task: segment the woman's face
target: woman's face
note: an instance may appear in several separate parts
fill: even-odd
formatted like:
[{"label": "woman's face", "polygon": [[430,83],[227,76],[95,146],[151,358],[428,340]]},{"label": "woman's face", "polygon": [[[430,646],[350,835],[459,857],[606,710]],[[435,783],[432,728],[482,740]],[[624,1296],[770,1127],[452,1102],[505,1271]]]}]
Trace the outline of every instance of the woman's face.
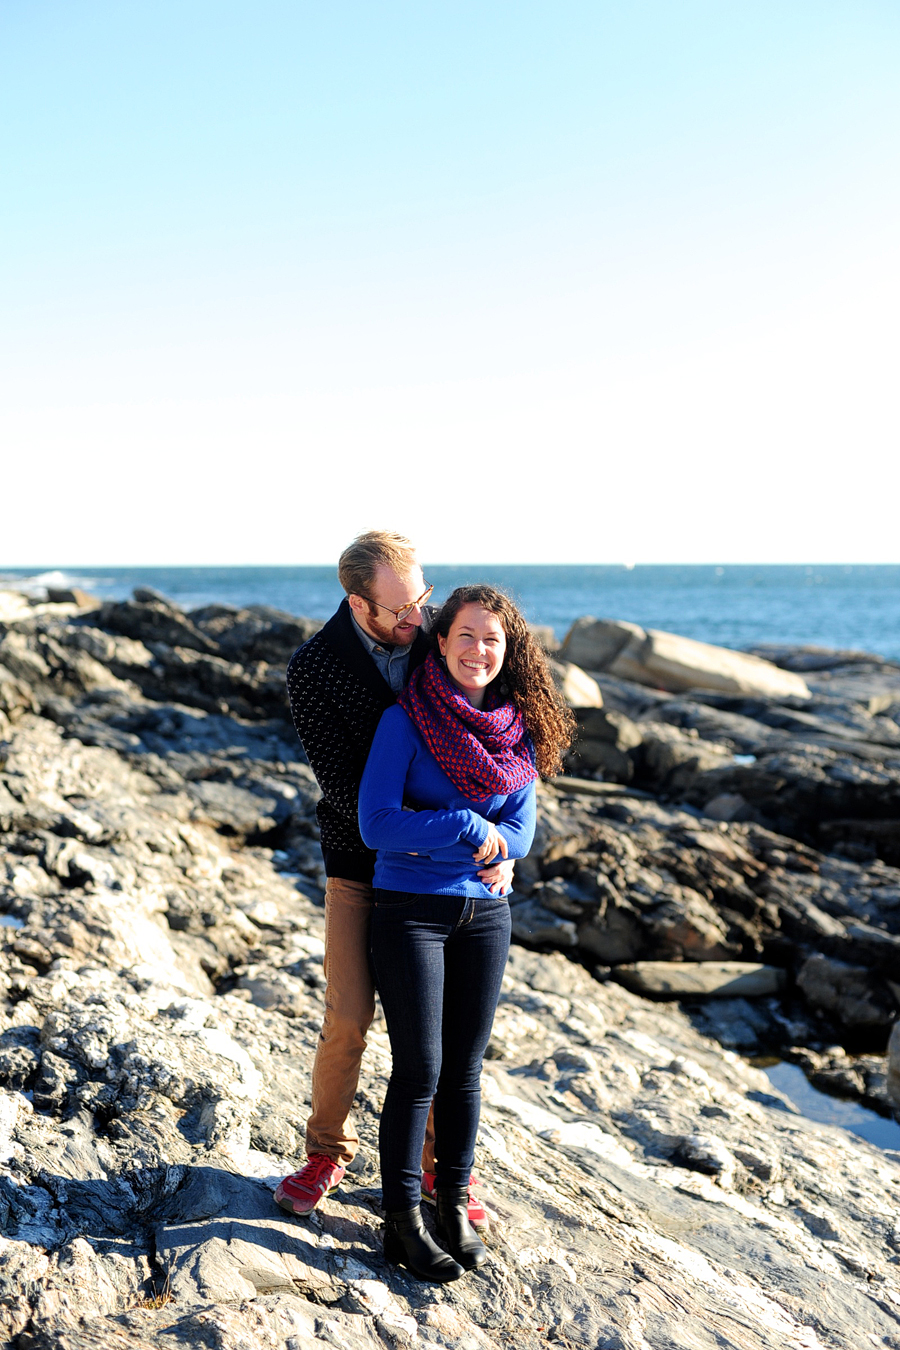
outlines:
[{"label": "woman's face", "polygon": [[506,651],[506,635],[498,616],[475,603],[471,603],[462,607],[457,614],[446,637],[438,636],[439,649],[446,662],[447,672],[452,681],[476,708],[482,707],[485,690],[501,669]]}]

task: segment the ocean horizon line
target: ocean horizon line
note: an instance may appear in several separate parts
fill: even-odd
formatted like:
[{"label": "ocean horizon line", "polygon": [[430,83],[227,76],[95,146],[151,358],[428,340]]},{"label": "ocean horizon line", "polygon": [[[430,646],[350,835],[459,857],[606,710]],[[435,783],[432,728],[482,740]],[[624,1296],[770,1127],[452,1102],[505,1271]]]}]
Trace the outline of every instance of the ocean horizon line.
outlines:
[{"label": "ocean horizon line", "polygon": [[[495,563],[425,564],[426,579],[435,585],[438,601],[457,586],[485,581],[505,590],[515,599],[530,622],[549,628],[561,640],[577,618],[589,615],[632,622],[644,628],[669,631],[720,646],[745,649],[767,645],[812,646],[869,652],[900,661],[900,564],[526,564]],[[335,611],[343,596],[334,559],[330,564],[171,565],[0,569],[0,585],[43,599],[49,590],[78,588],[106,601],[125,601],[138,586],[154,589],[188,611],[215,604],[241,608],[255,605],[323,621]]]},{"label": "ocean horizon line", "polygon": [[[900,568],[900,561],[767,561],[723,561],[655,562],[635,561],[589,562],[582,561],[524,562],[509,559],[489,561],[477,559],[473,560],[427,560],[427,566],[448,568],[469,567],[562,568],[586,568],[626,570],[661,568],[786,568],[861,569]],[[11,577],[64,573],[179,570],[183,571],[320,569],[336,567],[336,557],[324,562],[284,563],[257,562],[249,563],[212,562],[196,563],[185,562],[149,563],[134,562],[102,563],[85,562],[14,564],[0,563],[0,582]]]}]

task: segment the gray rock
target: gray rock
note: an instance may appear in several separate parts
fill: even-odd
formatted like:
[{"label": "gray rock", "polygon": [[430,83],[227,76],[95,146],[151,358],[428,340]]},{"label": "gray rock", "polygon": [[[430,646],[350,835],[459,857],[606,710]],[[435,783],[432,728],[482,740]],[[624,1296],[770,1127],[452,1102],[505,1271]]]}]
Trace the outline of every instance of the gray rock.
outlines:
[{"label": "gray rock", "polygon": [[600,798],[621,797],[647,798],[652,795],[639,789],[630,788],[620,784],[594,779],[585,779],[559,775],[547,781],[562,795]]},{"label": "gray rock", "polygon": [[809,690],[802,677],[757,657],[656,630],[644,630],[634,624],[586,617],[576,620],[562,644],[562,655],[588,670],[606,670],[620,678],[675,691],[687,689],[706,689],[779,698],[789,697],[809,698]]},{"label": "gray rock", "polygon": [[900,1117],[900,1021],[894,1025],[889,1041],[887,1060],[887,1089],[890,1100]]},{"label": "gray rock", "polygon": [[870,970],[831,958],[817,953],[805,961],[798,974],[797,983],[811,1006],[829,1012],[845,1025],[852,1028],[887,1027],[894,1021],[896,1010],[892,999],[880,990]]},{"label": "gray rock", "polygon": [[[256,643],[278,641],[276,616],[186,615],[157,596],[141,596],[113,621],[33,612],[3,632],[22,673],[3,724],[0,782],[0,1329],[21,1350],[141,1350],[158,1345],[245,1347],[491,1345],[738,1346],[743,1350],[824,1345],[843,1350],[900,1340],[896,1159],[830,1127],[805,1121],[758,1071],[724,1048],[801,1026],[775,999],[718,998],[686,1012],[599,981],[552,945],[593,964],[715,954],[759,965],[764,950],[795,971],[816,954],[829,962],[840,997],[854,994],[835,967],[849,951],[864,998],[893,1000],[884,963],[900,918],[900,873],[882,861],[824,854],[755,820],[716,822],[634,790],[584,782],[577,793],[541,787],[535,850],[518,868],[513,916],[530,948],[513,947],[485,1068],[477,1170],[492,1219],[489,1266],[440,1291],[418,1283],[381,1259],[377,1127],[390,1060],[384,1020],[375,1018],[354,1112],[367,1158],[310,1220],[292,1220],[271,1202],[276,1179],[299,1166],[321,1010],[322,919],[314,785],[274,694],[276,679]],[[889,1069],[876,1055],[849,1056],[838,1047],[794,1054],[813,1078],[885,1106]],[[809,1020],[821,1038],[859,1011],[852,998]],[[660,700],[647,688],[625,701],[636,714]],[[665,723],[686,741],[704,741],[699,728]]]},{"label": "gray rock", "polygon": [[559,642],[551,625],[545,625],[529,623],[527,628],[546,653],[552,653],[558,650]]},{"label": "gray rock", "polygon": [[602,772],[603,776],[617,782],[629,783],[634,775],[634,762],[629,752],[642,744],[642,734],[635,723],[622,713],[598,707],[581,708],[577,715],[577,738],[568,757],[568,764],[574,772]]},{"label": "gray rock", "polygon": [[321,622],[297,617],[265,605],[251,605],[244,609],[234,609],[230,606],[214,605],[191,611],[187,618],[216,643],[223,655],[246,665],[258,661],[285,666],[296,648],[308,640],[321,626]]},{"label": "gray rock", "polygon": [[646,941],[645,930],[639,914],[634,907],[626,903],[612,903],[606,907],[602,917],[599,913],[579,926],[577,936],[580,948],[607,965],[612,966],[631,961],[644,948]]},{"label": "gray rock", "polygon": [[732,754],[726,746],[702,740],[665,723],[645,722],[641,723],[641,747],[638,762],[638,781],[658,791],[677,794],[693,785],[697,779],[732,763]]},{"label": "gray rock", "polygon": [[546,909],[537,900],[527,900],[513,904],[511,910],[513,935],[517,941],[535,945],[555,947],[564,949],[576,946],[578,939],[575,924]]},{"label": "gray rock", "polygon": [[[768,1051],[784,1042],[786,1034],[798,1033],[797,1019],[787,1020],[781,1010],[780,1000],[736,997],[716,997],[687,1005],[691,1021],[696,1029],[725,1048],[747,1054]],[[808,1028],[803,1028],[808,1036],[812,1034]]]},{"label": "gray rock", "polygon": [[[598,620],[590,616],[585,616],[575,621],[564,638],[561,649],[566,658],[589,670],[610,670],[617,659],[632,641],[639,643],[645,638],[644,630],[633,624],[609,620]],[[632,674],[623,674],[621,678],[634,679]]]},{"label": "gray rock", "polygon": [[273,1205],[269,1186],[215,1168],[202,1166],[187,1170],[177,1191],[167,1203],[165,1220],[155,1231],[157,1258],[168,1286],[177,1301],[190,1304],[205,1300],[216,1303],[255,1297],[259,1293],[300,1290],[320,1304],[337,1303],[343,1294],[343,1281],[336,1288],[331,1272],[336,1270],[332,1244],[320,1244],[318,1227],[293,1222]]},{"label": "gray rock", "polygon": [[309,1011],[309,992],[303,981],[282,971],[267,971],[263,974],[245,975],[237,982],[236,989],[247,993],[251,1001],[258,1006],[267,1009],[275,1009],[288,1016],[297,1016]]},{"label": "gray rock", "polygon": [[586,672],[572,662],[562,662],[549,657],[548,663],[555,682],[568,705],[573,708],[599,708],[603,706],[602,693],[596,681]]},{"label": "gray rock", "polygon": [[756,997],[774,994],[785,986],[785,972],[778,968],[755,963],[710,961],[706,962],[639,962],[629,965],[619,965],[613,972],[614,978],[637,993],[670,997]]},{"label": "gray rock", "polygon": [[725,821],[750,819],[751,812],[747,802],[740,794],[732,793],[720,793],[705,804],[703,814],[711,819]]},{"label": "gray rock", "polygon": [[718,1184],[728,1190],[733,1189],[737,1164],[736,1155],[715,1135],[694,1133],[685,1136],[677,1141],[672,1160],[691,1169],[716,1177]]}]

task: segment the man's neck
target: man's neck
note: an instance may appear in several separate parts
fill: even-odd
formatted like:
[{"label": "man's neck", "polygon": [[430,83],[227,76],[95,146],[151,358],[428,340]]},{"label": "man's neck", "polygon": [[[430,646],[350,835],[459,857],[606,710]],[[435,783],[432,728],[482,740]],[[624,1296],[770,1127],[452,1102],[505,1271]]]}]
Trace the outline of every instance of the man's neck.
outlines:
[{"label": "man's neck", "polygon": [[383,639],[371,633],[359,621],[356,615],[351,610],[351,618],[359,633],[366,644],[372,644],[391,655],[395,648],[395,644],[385,642]]}]

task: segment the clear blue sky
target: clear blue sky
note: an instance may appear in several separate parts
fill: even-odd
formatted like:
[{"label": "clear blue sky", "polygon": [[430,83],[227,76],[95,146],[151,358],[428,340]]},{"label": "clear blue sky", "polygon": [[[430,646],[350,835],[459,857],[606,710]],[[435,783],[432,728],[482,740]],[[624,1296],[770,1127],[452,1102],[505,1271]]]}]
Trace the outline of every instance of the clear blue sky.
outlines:
[{"label": "clear blue sky", "polygon": [[0,486],[3,565],[329,562],[357,529],[384,524],[412,533],[432,561],[898,561],[898,318],[900,310],[900,11],[894,0],[693,0],[409,3],[200,0],[0,0]]}]

